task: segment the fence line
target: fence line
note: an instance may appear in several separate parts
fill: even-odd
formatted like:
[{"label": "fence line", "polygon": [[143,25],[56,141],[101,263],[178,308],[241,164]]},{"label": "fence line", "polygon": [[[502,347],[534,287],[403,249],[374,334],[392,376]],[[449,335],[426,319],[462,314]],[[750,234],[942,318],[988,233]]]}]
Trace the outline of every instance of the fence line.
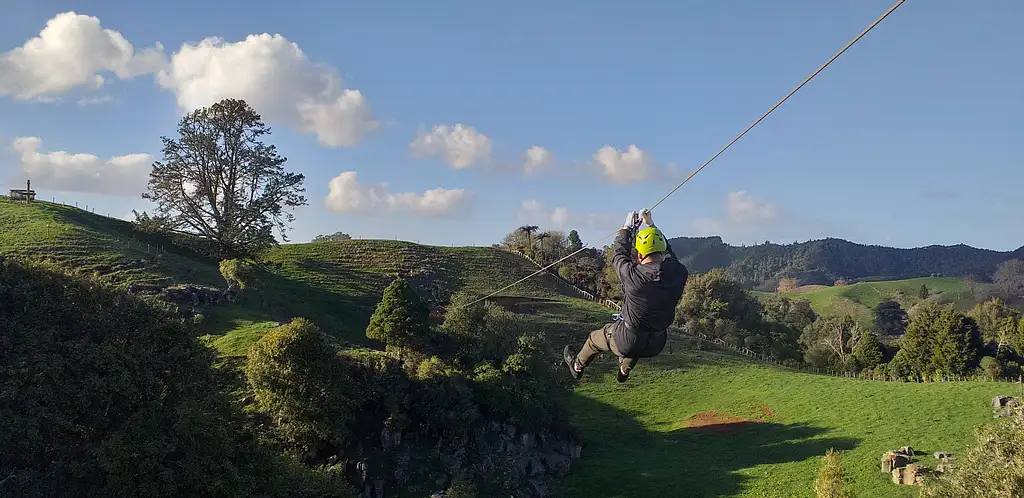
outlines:
[{"label": "fence line", "polygon": [[[554,272],[548,271],[545,273],[553,277],[579,295],[584,298],[602,305],[608,308],[621,311],[621,306],[613,301],[608,299],[603,299],[598,297],[593,293],[583,289]],[[539,268],[546,267],[523,252],[516,249],[499,247],[499,249],[518,255],[528,260]]]},{"label": "fence line", "polygon": [[[91,238],[147,254],[161,259],[168,254],[164,247],[139,241],[133,236],[115,237],[100,231],[87,229]],[[71,203],[64,203],[51,196],[51,202],[37,197],[32,201],[10,200],[9,196],[0,195],[1,198],[20,203],[43,203],[77,209],[81,211],[99,216],[121,221],[126,221],[106,214],[96,214],[95,206],[91,207],[87,204]],[[68,227],[54,228],[50,233],[55,235],[69,231]]]},{"label": "fence line", "polygon": [[[786,364],[768,355],[762,355],[746,347],[733,345],[718,337],[712,337],[700,332],[694,332],[684,327],[671,327],[672,331],[743,355],[765,363],[805,373],[838,377],[877,381],[902,383],[907,382],[966,382],[983,380],[1002,383],[1019,384],[1024,388],[1024,375],[1017,379],[1001,378],[997,379],[981,378],[973,376],[944,376],[937,380],[933,379],[918,379],[914,380],[894,379],[887,376],[883,378],[877,378],[873,371],[865,370],[866,374],[859,374],[847,371],[838,371]],[[612,300],[598,298],[591,293],[582,289],[553,272],[546,272],[566,285],[579,295],[610,308],[621,311],[621,307]],[[519,250],[500,247],[503,250],[521,256],[540,268],[545,267],[531,258],[526,254]]]}]

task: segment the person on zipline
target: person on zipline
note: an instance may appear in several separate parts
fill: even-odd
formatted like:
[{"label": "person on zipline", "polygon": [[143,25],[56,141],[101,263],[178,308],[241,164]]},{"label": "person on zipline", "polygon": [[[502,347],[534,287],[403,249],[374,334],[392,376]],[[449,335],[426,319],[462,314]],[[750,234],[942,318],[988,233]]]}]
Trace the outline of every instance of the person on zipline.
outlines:
[{"label": "person on zipline", "polygon": [[[600,352],[611,352],[619,358],[618,381],[624,383],[640,358],[651,358],[661,353],[667,341],[667,329],[672,323],[688,277],[688,270],[677,258],[664,235],[653,223],[650,210],[630,211],[623,227],[619,230],[613,245],[614,254],[612,262],[619,279],[623,295],[621,311],[617,319],[590,333],[578,354],[567,344],[563,351],[563,357],[574,379],[579,379],[585,369]],[[647,227],[637,232],[642,221]],[[637,261],[632,259],[635,250]]]}]

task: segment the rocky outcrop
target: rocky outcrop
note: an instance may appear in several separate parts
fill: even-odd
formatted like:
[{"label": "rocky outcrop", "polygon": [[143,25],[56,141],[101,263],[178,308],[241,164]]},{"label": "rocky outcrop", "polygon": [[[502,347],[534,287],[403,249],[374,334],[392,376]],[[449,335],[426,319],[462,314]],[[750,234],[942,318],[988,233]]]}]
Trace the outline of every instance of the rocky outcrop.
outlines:
[{"label": "rocky outcrop", "polygon": [[992,408],[994,412],[994,418],[1007,417],[1011,416],[1022,411],[1022,404],[1020,400],[1011,396],[999,395],[992,399]]},{"label": "rocky outcrop", "polygon": [[492,422],[446,441],[427,441],[414,432],[408,433],[386,426],[379,432],[379,438],[367,439],[346,459],[335,456],[330,460],[329,470],[345,472],[349,479],[362,493],[362,498],[379,498],[396,495],[398,489],[427,496],[443,496],[444,490],[456,476],[473,476],[477,482],[493,483],[504,490],[503,496],[522,498],[540,498],[552,495],[557,478],[569,474],[573,461],[581,457],[583,443],[571,435],[548,432],[535,433],[522,431],[510,424]]}]

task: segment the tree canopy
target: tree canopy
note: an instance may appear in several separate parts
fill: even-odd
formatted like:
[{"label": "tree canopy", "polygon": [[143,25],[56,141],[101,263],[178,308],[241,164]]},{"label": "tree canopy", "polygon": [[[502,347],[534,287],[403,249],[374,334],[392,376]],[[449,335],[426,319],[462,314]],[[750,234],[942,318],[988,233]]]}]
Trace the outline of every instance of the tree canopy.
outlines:
[{"label": "tree canopy", "polygon": [[885,335],[895,336],[903,334],[906,328],[909,319],[907,313],[901,306],[899,302],[890,299],[881,301],[876,307],[874,311],[874,324],[876,329],[881,333]]},{"label": "tree canopy", "polygon": [[225,99],[208,107],[198,109],[184,116],[178,123],[178,138],[161,137],[163,144],[163,160],[154,163],[144,198],[156,203],[154,215],[136,212],[136,221],[149,229],[190,234],[216,243],[225,257],[252,256],[276,243],[273,233],[275,227],[286,242],[288,225],[295,218],[287,209],[306,204],[302,174],[286,172],[283,168],[286,159],[278,154],[275,146],[263,143],[260,139],[271,132],[257,113],[243,100]]}]

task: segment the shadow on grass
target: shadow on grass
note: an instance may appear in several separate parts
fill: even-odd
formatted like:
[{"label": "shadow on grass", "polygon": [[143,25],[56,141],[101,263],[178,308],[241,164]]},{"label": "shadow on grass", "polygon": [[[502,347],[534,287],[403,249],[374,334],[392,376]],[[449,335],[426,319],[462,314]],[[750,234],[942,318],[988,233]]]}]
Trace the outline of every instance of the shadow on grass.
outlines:
[{"label": "shadow on grass", "polygon": [[[576,425],[582,429],[587,441],[580,459],[574,462],[571,474],[557,485],[557,496],[564,498],[579,497],[700,497],[729,496],[741,493],[751,478],[737,472],[760,465],[796,462],[824,455],[829,448],[845,451],[853,448],[861,441],[853,438],[834,438],[822,437],[829,429],[805,425],[736,420],[660,432],[648,430],[627,412],[581,395],[572,394],[570,404]],[[811,496],[814,490],[792,490],[792,495]]]},{"label": "shadow on grass", "polygon": [[364,335],[366,327],[379,299],[379,294],[348,295],[329,291],[319,287],[268,272],[261,272],[260,278],[263,282],[263,302],[256,296],[248,296],[246,300],[250,306],[257,305],[269,316],[280,322],[286,322],[296,317],[303,317],[312,321],[326,333],[350,345],[378,347],[378,343],[369,339]]}]

